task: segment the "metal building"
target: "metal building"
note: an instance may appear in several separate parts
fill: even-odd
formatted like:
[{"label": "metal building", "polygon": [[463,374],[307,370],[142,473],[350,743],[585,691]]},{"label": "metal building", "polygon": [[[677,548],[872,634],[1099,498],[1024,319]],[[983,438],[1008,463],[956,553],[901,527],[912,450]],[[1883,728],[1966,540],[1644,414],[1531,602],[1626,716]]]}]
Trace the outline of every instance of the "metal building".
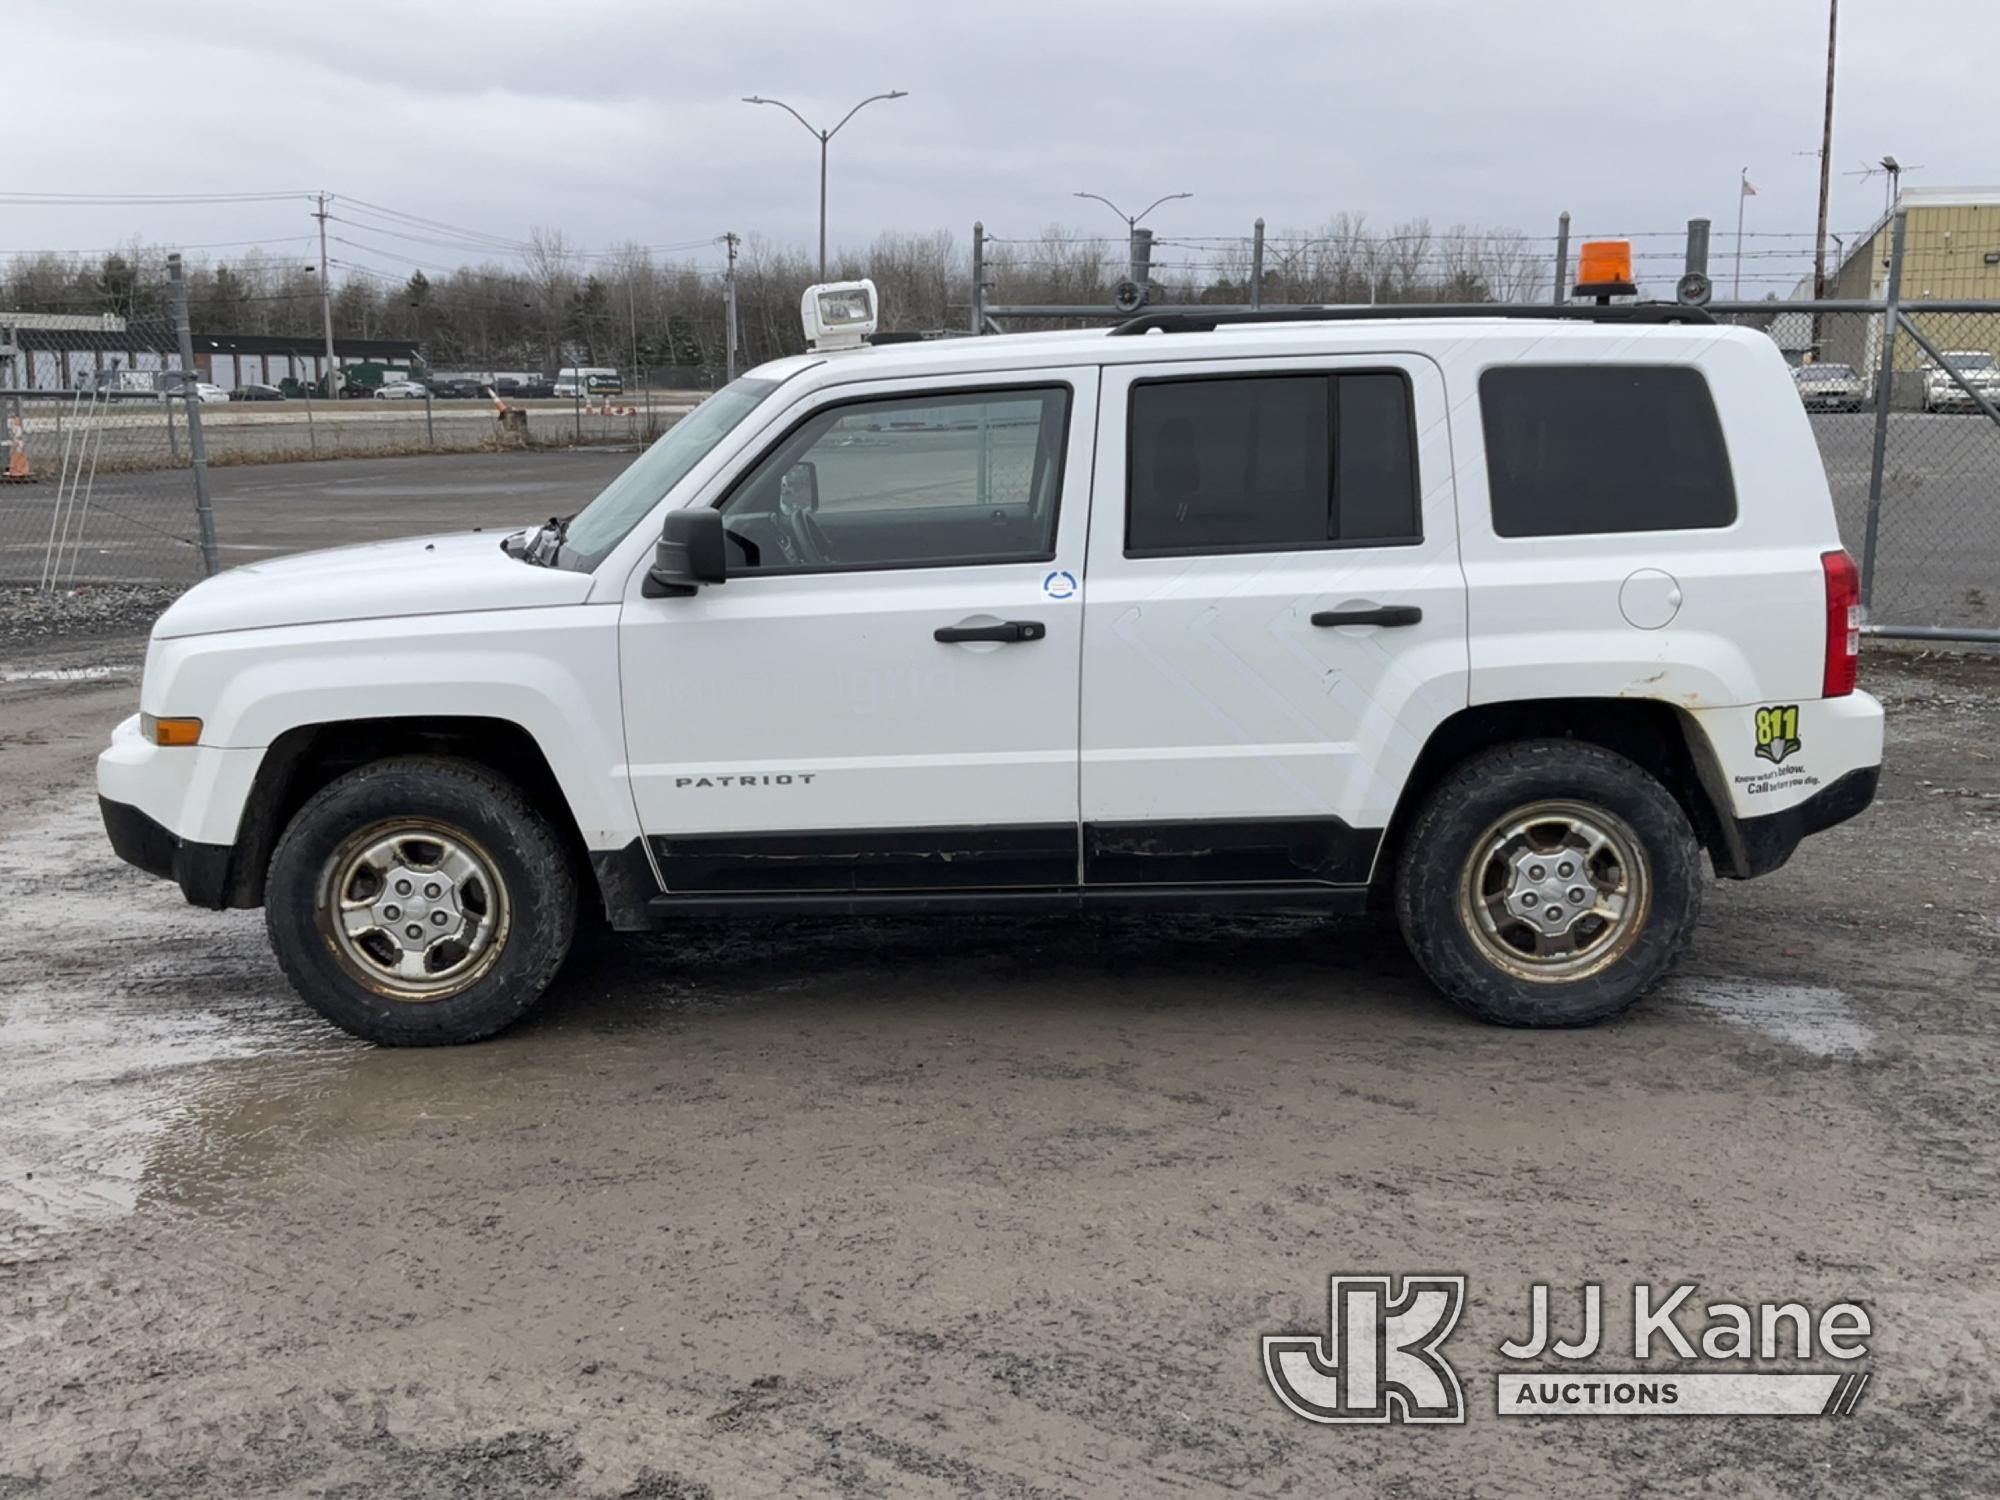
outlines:
[{"label": "metal building", "polygon": [[[1903,190],[1895,207],[1908,213],[1901,292],[1902,305],[1914,315],[1926,300],[2000,299],[2000,187],[1941,187]],[[1893,211],[1848,249],[1828,281],[1828,297],[1843,300],[1881,300],[1887,290]],[[1838,318],[1828,319],[1819,358],[1873,371],[1879,363],[1880,318]],[[2000,316],[1982,315],[1954,319],[1949,337],[1952,348],[1983,349],[2000,355]],[[1913,339],[1897,340],[1895,359],[1898,371],[1916,370],[1925,359]]]}]

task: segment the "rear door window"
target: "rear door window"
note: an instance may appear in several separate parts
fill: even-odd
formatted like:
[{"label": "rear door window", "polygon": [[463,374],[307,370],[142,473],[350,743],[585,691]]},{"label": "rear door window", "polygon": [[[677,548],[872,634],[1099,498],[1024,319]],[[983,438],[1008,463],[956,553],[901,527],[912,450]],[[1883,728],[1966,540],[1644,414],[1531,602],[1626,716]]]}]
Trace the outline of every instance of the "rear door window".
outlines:
[{"label": "rear door window", "polygon": [[1364,371],[1150,381],[1134,386],[1130,406],[1126,554],[1140,556],[1304,550],[1363,545],[1390,545],[1420,541],[1410,389],[1399,372]]},{"label": "rear door window", "polygon": [[1481,375],[1480,389],[1494,532],[1512,538],[1721,528],[1734,524],[1737,509],[1728,455],[1710,389],[1700,371],[1686,366],[1496,366]]}]

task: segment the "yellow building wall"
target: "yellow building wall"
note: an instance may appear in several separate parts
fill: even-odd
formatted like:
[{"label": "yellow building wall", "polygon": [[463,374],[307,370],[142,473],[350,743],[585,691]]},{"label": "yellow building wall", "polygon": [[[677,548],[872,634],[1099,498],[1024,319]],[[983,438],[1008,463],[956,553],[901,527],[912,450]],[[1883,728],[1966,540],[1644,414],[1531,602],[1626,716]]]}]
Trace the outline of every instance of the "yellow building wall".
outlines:
[{"label": "yellow building wall", "polygon": [[[1901,298],[1904,309],[1939,349],[1982,349],[2000,355],[2000,314],[1923,313],[1924,300],[2000,300],[2000,204],[1979,205],[1911,205],[1908,210]],[[1880,299],[1886,290],[1892,231],[1887,223],[1841,266],[1828,290],[1835,299]],[[1822,358],[1874,367],[1878,346],[1874,319],[1835,314],[1823,338]],[[1904,335],[1896,343],[1896,369],[1913,371],[1928,361],[1915,341]]]}]

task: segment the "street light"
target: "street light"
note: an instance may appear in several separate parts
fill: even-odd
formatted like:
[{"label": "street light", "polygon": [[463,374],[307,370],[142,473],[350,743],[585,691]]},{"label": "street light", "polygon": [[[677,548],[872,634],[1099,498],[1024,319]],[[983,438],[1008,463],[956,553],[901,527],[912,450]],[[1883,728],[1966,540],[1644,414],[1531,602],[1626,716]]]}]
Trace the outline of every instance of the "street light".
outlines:
[{"label": "street light", "polygon": [[[1150,248],[1142,253],[1138,226],[1152,211],[1167,202],[1191,198],[1194,194],[1186,192],[1170,194],[1155,200],[1137,215],[1128,215],[1108,198],[1095,193],[1077,192],[1073,196],[1103,203],[1128,224],[1128,271],[1131,282],[1142,287],[1148,281],[1147,268],[1150,258]],[[1150,231],[1147,245],[1150,247]]]},{"label": "street light", "polygon": [[1192,198],[1194,194],[1187,192],[1170,194],[1156,200],[1137,215],[1128,215],[1108,198],[1093,193],[1077,192],[1072,196],[1102,202],[1128,224],[1128,232],[1135,231],[1141,221],[1155,209],[1166,202]]},{"label": "street light", "polygon": [[744,96],[742,103],[773,105],[786,111],[820,141],[820,155],[819,245],[818,252],[819,278],[824,281],[826,273],[826,217],[827,143],[863,108],[870,103],[907,97],[906,91],[890,91],[865,98],[858,103],[830,130],[822,130],[814,126],[795,109],[782,101],[755,96]]}]

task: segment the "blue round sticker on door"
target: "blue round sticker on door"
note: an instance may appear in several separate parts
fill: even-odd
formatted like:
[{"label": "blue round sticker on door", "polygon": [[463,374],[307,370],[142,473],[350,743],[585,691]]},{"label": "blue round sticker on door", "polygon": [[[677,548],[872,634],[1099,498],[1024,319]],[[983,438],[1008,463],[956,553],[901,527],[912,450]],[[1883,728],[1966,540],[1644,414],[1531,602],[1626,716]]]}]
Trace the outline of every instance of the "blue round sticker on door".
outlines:
[{"label": "blue round sticker on door", "polygon": [[1044,578],[1043,587],[1046,596],[1055,600],[1066,600],[1076,593],[1078,586],[1077,579],[1071,572],[1064,570],[1053,570]]}]

